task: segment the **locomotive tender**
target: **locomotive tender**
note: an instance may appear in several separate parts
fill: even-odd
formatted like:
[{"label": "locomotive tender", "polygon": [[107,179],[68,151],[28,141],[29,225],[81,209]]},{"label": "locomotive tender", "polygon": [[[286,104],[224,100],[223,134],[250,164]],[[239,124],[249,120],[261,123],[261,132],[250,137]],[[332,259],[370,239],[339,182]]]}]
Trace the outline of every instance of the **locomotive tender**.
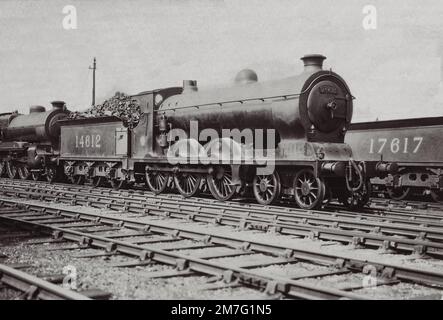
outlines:
[{"label": "locomotive tender", "polygon": [[[72,183],[81,184],[88,180],[97,186],[108,182],[115,188],[120,188],[128,183],[145,182],[154,193],[158,194],[174,187],[185,197],[194,196],[206,187],[217,200],[228,200],[240,192],[251,189],[257,201],[262,204],[270,204],[283,195],[292,196],[299,207],[309,209],[318,208],[328,199],[337,198],[343,203],[362,206],[368,199],[370,191],[369,178],[395,172],[395,163],[377,160],[354,162],[352,148],[343,142],[353,114],[353,98],[345,81],[336,73],[322,69],[324,55],[307,55],[302,58],[305,70],[299,75],[276,81],[259,82],[256,74],[251,70],[244,70],[239,73],[233,86],[210,90],[199,90],[195,81],[184,81],[183,88],[175,87],[143,92],[132,97],[140,103],[142,114],[138,125],[132,129],[128,128],[117,118],[110,117],[57,121],[61,128],[58,148],[53,146],[51,155],[56,155],[56,166]],[[255,133],[267,133],[263,140]],[[29,138],[24,131],[22,140]],[[53,136],[47,135],[48,142]],[[55,160],[50,156],[50,164]]]},{"label": "locomotive tender", "polygon": [[91,180],[94,186],[99,186],[108,182],[115,188],[122,188],[129,182],[138,182],[143,181],[145,175],[146,159],[158,160],[158,148],[153,133],[156,129],[156,111],[163,100],[171,95],[181,93],[183,88],[177,87],[142,92],[131,97],[139,102],[142,112],[138,125],[132,129],[127,128],[118,117],[104,117],[68,120],[61,121],[61,147],[60,164],[63,168],[64,175],[73,183],[82,184],[87,180]]},{"label": "locomotive tender", "polygon": [[443,131],[443,117],[429,117],[431,118],[405,119],[358,123],[352,124],[345,140],[352,147],[356,160],[371,161],[381,160],[397,162],[399,168],[397,174],[390,174],[383,178],[373,178],[371,181],[375,190],[386,191],[391,198],[397,200],[403,200],[413,193],[430,194],[435,201],[443,202],[443,152],[440,141]]}]

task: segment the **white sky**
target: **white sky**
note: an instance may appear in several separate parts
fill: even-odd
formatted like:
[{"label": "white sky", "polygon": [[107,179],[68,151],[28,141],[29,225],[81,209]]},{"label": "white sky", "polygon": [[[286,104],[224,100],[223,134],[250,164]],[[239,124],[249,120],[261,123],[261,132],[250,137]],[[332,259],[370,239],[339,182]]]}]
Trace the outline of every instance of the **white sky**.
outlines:
[{"label": "white sky", "polygon": [[[308,53],[322,53],[328,57],[324,65],[341,74],[347,81],[355,98],[354,120],[370,120],[443,115],[443,91],[441,58],[443,54],[443,2],[439,0],[377,0],[274,0],[270,1],[248,0],[173,0],[166,1],[140,0],[82,0],[59,1],[27,0],[10,1],[0,0],[0,113],[17,109],[25,113],[31,104],[47,105],[54,99],[64,99],[73,110],[82,110],[90,105],[91,97],[92,75],[88,69],[93,57],[97,56],[97,102],[109,97],[117,90],[132,93],[160,87],[180,85],[183,79],[196,79],[200,88],[230,84],[238,71],[246,67],[254,69],[258,74],[260,81],[285,77],[299,73],[302,69],[301,56]],[[367,4],[376,5],[378,25],[376,30],[364,31],[362,9]],[[77,8],[78,30],[65,30],[62,25],[64,15],[61,10],[67,5],[73,5]]]}]

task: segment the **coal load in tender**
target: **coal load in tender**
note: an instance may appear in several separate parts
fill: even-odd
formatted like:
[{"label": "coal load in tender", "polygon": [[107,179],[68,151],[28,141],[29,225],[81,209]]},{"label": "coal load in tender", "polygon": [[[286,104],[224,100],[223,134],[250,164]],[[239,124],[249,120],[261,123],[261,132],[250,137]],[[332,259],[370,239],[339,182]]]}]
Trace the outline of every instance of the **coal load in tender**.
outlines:
[{"label": "coal load in tender", "polygon": [[136,127],[138,123],[140,118],[141,108],[137,101],[131,98],[131,96],[124,94],[126,93],[116,92],[114,96],[106,100],[101,104],[91,107],[83,112],[72,112],[69,116],[69,118],[73,119],[110,116],[114,116],[120,118],[124,122],[127,127],[131,128]]}]

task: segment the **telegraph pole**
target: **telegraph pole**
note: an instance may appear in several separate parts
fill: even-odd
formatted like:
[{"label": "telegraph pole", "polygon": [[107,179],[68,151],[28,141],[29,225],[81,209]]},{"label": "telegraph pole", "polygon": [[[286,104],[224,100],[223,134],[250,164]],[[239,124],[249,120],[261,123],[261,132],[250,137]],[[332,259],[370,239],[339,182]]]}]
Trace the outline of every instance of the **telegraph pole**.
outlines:
[{"label": "telegraph pole", "polygon": [[92,67],[89,67],[89,69],[93,70],[93,80],[92,97],[92,106],[95,106],[95,80],[96,64],[96,59],[94,56],[93,65]]}]

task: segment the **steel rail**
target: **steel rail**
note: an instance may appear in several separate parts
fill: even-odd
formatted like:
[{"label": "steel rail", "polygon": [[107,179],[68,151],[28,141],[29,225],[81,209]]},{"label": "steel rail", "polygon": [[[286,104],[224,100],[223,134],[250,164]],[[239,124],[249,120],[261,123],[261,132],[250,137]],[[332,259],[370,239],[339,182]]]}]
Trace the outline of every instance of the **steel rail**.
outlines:
[{"label": "steel rail", "polygon": [[[304,217],[300,220],[294,222],[277,219],[266,219],[249,216],[242,217],[235,215],[195,212],[195,210],[185,211],[159,207],[152,208],[148,203],[139,208],[141,213],[185,219],[208,223],[215,222],[219,224],[252,229],[267,230],[271,229],[282,234],[303,237],[308,237],[331,241],[336,241],[358,245],[388,249],[392,249],[422,254],[426,253],[438,257],[443,257],[442,229],[418,227],[414,228],[407,226],[401,226],[393,224],[366,222],[355,219],[349,223],[340,219],[328,220],[330,227],[325,227],[308,224],[308,219],[317,219],[313,217]],[[52,195],[46,195],[36,192],[3,189],[1,193],[12,196],[30,198],[34,195],[40,199],[46,198],[72,204],[71,200]],[[104,206],[100,201],[82,200],[85,205],[101,208],[128,208],[129,204],[108,204]],[[414,239],[402,238],[395,236],[389,236],[381,233],[392,233],[404,236],[414,237]],[[77,198],[76,203],[82,203]],[[346,229],[360,229],[358,231]]]},{"label": "steel rail", "polygon": [[443,209],[443,203],[435,202],[430,202],[414,200],[397,200],[386,198],[371,198],[370,203],[375,205],[388,206],[394,205],[400,208],[408,207],[414,207],[418,209],[427,210],[438,210],[442,211]]},{"label": "steel rail", "polygon": [[[182,270],[186,269],[198,273],[214,276],[223,276],[225,280],[236,280],[244,284],[260,288],[267,288],[271,290],[299,298],[308,299],[365,299],[365,297],[349,292],[343,290],[330,288],[324,286],[304,284],[288,278],[256,272],[240,267],[228,265],[218,262],[213,262],[206,260],[175,252],[168,251],[151,247],[138,245],[112,238],[111,239],[101,236],[77,231],[14,218],[10,218],[1,216],[1,220],[15,224],[20,223],[39,231],[43,233],[55,235],[56,237],[90,246],[124,254],[136,257],[143,261],[147,260],[176,267]],[[292,262],[288,258],[288,263]]]},{"label": "steel rail", "polygon": [[[443,227],[443,217],[439,217],[440,223],[426,221],[414,219],[389,219],[385,217],[365,216],[353,214],[343,215],[336,212],[329,212],[325,214],[321,211],[308,212],[300,210],[298,211],[290,211],[282,208],[278,211],[273,212],[262,207],[261,210],[252,210],[244,206],[235,210],[228,209],[225,202],[224,207],[219,205],[216,212],[209,212],[210,214],[219,213],[239,213],[250,216],[254,215],[258,215],[287,222],[308,223],[317,225],[332,226],[347,228],[358,228],[358,225],[366,231],[371,231],[370,228],[387,227],[386,233],[397,233],[401,230],[405,230],[404,236],[411,236],[411,232],[422,232],[433,231],[426,228],[438,228]],[[21,186],[11,186],[10,188],[21,188],[30,191],[43,192],[48,193],[54,197],[70,195],[73,200],[83,200],[89,203],[93,200],[96,204],[101,203],[105,206],[109,205],[110,209],[121,209],[133,212],[143,213],[146,208],[152,209],[167,208],[170,210],[175,210],[204,213],[208,213],[207,209],[213,206],[199,203],[197,208],[192,206],[193,201],[186,199],[180,199],[180,203],[178,206],[178,201],[168,202],[159,199],[155,200],[158,205],[147,200],[141,196],[136,199],[133,197],[128,198],[118,194],[114,197],[100,193],[95,195],[93,189],[86,191],[81,188],[74,190],[57,191],[54,187],[42,190],[38,185],[31,187]],[[114,201],[104,202],[106,198],[114,200],[119,199],[125,203],[120,205]],[[428,237],[441,238],[441,234],[437,231],[436,234],[427,234]],[[403,227],[392,225],[393,222],[404,225]],[[350,222],[350,226],[345,224]]]},{"label": "steel rail", "polygon": [[[358,217],[365,219],[373,219],[381,216],[386,220],[409,224],[424,224],[432,226],[443,226],[443,216],[439,214],[435,215],[427,213],[412,213],[409,211],[398,211],[391,208],[379,212],[371,209],[363,209],[358,212],[343,210],[343,208],[332,205],[328,206],[328,211],[320,210],[306,210],[294,208],[275,206],[264,206],[257,204],[245,203],[239,203],[235,201],[221,202],[213,199],[197,198],[186,199],[186,203],[193,204],[216,210],[223,210],[223,212],[245,212],[246,208],[250,210],[254,210],[254,213],[262,213],[266,214],[275,213],[281,216],[293,216],[294,214],[305,214],[311,216],[315,215],[322,216],[329,216],[333,215],[344,218],[349,217],[353,218]],[[103,197],[105,193],[109,196],[113,195],[125,200],[130,199],[134,200],[139,199],[142,203],[148,199],[154,202],[165,204],[176,205],[183,202],[183,197],[174,194],[154,195],[150,192],[144,192],[138,189],[139,195],[134,192],[129,192],[122,190],[117,191],[107,188],[96,188],[77,186],[59,183],[55,184],[50,184],[43,182],[31,182],[20,180],[8,180],[9,184],[23,186],[32,186],[37,189],[43,184],[50,190],[54,190],[57,188],[63,188],[67,191],[84,192],[99,195]],[[229,202],[229,209],[225,206]],[[333,212],[329,211],[335,207]]]},{"label": "steel rail", "polygon": [[[354,270],[362,272],[367,265],[375,267],[379,274],[384,277],[398,279],[402,281],[409,281],[426,285],[443,287],[443,272],[438,272],[417,268],[412,268],[399,264],[387,263],[374,260],[356,258],[349,255],[326,253],[321,250],[304,248],[300,246],[272,244],[257,240],[246,240],[239,237],[222,235],[218,233],[197,231],[189,227],[172,227],[160,222],[141,222],[130,219],[124,219],[82,212],[81,210],[55,208],[47,204],[29,204],[19,200],[2,200],[0,204],[14,207],[18,205],[22,205],[27,210],[52,214],[69,218],[75,218],[80,221],[84,220],[111,226],[117,226],[135,230],[173,236],[179,238],[196,240],[208,243],[249,250],[260,253],[271,254],[301,261],[309,261],[321,264]],[[94,243],[94,238],[102,247],[112,251],[119,247],[120,252],[134,255],[142,259],[152,258],[151,249],[122,242],[115,239],[104,239],[97,236],[86,235],[63,228],[51,226],[42,226],[52,231],[59,231],[56,235],[65,237],[69,234],[75,236],[70,240],[79,241],[88,244]],[[37,223],[24,220],[22,222],[37,228],[41,226]],[[0,213],[0,219],[13,221],[19,221],[14,218],[9,218]],[[189,259],[186,255],[176,255],[173,259]],[[219,271],[220,266],[209,265],[211,271],[215,269]],[[169,258],[158,262],[167,262],[174,265]],[[202,265],[195,271],[203,271]],[[241,278],[238,270],[232,270]],[[225,271],[232,269],[225,266]],[[136,252],[132,251],[135,247]]]},{"label": "steel rail", "polygon": [[[334,212],[322,210],[306,210],[292,207],[270,206],[266,206],[248,203],[246,204],[233,201],[225,202],[221,202],[213,199],[197,198],[186,199],[186,204],[193,205],[207,209],[212,209],[229,213],[252,211],[257,214],[267,214],[274,213],[280,216],[291,217],[298,215],[304,214],[308,217],[321,216],[332,216],[345,218],[380,219],[389,220],[389,222],[396,222],[408,224],[424,224],[438,227],[443,226],[443,215],[439,214],[424,213],[396,211],[388,208],[386,211],[378,211],[365,209],[358,212],[343,210],[343,208],[335,206],[329,206],[329,208],[335,208]],[[185,201],[182,196],[171,194],[159,195],[155,195],[150,192],[143,192],[139,190],[140,194],[123,190],[114,190],[107,188],[96,188],[65,184],[50,184],[43,182],[34,182],[19,180],[8,180],[9,183],[2,185],[7,186],[12,185],[33,188],[40,188],[43,183],[47,188],[47,192],[57,192],[56,189],[65,189],[65,192],[86,192],[89,196],[94,195],[103,197],[106,195],[125,200],[125,202],[139,200],[140,204],[149,200],[150,202],[161,203],[164,207],[167,203],[172,206],[177,206],[177,204],[181,204]],[[229,208],[226,207],[229,203]]]},{"label": "steel rail", "polygon": [[4,284],[10,287],[25,293],[27,298],[46,300],[91,300],[90,298],[73,291],[64,288],[21,271],[2,264],[0,264],[0,283]]}]

